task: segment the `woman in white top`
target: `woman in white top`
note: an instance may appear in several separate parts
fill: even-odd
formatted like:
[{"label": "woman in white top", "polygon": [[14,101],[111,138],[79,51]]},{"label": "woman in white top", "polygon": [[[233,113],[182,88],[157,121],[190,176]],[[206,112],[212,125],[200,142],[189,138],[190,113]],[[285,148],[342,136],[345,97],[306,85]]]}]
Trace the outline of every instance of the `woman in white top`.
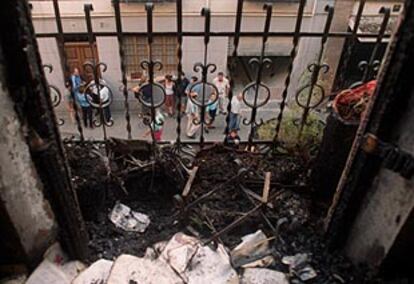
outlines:
[{"label": "woman in white top", "polygon": [[174,114],[174,110],[175,102],[174,104],[175,92],[175,84],[172,79],[172,76],[170,75],[166,75],[164,84],[166,95],[165,105],[169,116],[173,116]]}]

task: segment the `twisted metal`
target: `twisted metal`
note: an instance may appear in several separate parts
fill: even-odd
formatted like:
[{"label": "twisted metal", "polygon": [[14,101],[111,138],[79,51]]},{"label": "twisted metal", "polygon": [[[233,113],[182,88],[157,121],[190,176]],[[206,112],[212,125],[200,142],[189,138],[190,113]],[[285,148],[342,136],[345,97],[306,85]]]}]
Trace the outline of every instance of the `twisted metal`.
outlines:
[{"label": "twisted metal", "polygon": [[[157,142],[155,138],[154,130],[156,126],[162,126],[164,121],[157,121],[156,116],[156,109],[161,107],[165,103],[166,95],[164,87],[160,84],[154,81],[154,71],[159,71],[163,69],[163,64],[159,61],[154,61],[152,52],[153,34],[153,13],[154,5],[151,3],[146,3],[145,8],[147,15],[147,34],[148,56],[148,60],[145,60],[140,63],[141,68],[147,71],[149,78],[148,82],[143,84],[140,89],[136,97],[139,101],[143,105],[150,108],[150,116],[143,114],[143,123],[149,127],[151,134],[152,142],[155,147]],[[155,104],[154,99],[154,92],[155,88],[159,90],[161,95],[161,100]],[[144,92],[148,87],[151,95],[149,103],[145,96]]]},{"label": "twisted metal", "polygon": [[[66,80],[66,76],[70,78],[70,67],[68,62],[66,53],[64,49],[65,41],[63,32],[63,28],[60,11],[59,7],[58,0],[53,0],[53,4],[58,34],[57,37],[57,42],[62,66],[64,70],[64,81]],[[78,100],[75,96],[73,85],[73,81],[70,79],[71,88],[70,95],[72,99],[75,116],[76,123],[77,127],[80,137],[80,141],[84,141],[84,136],[81,121],[78,110],[79,110],[78,106],[75,102]]]},{"label": "twisted metal", "polygon": [[130,139],[132,138],[131,129],[131,120],[129,111],[128,92],[127,83],[126,66],[126,62],[124,46],[124,41],[122,29],[122,24],[121,17],[119,0],[113,0],[113,5],[114,5],[116,25],[117,37],[119,47],[120,65],[122,77],[122,89],[124,97],[125,116],[126,122],[127,138]]},{"label": "twisted metal", "polygon": [[[264,4],[263,8],[266,12],[266,18],[265,22],[263,35],[262,39],[262,43],[261,54],[259,58],[252,58],[249,62],[249,64],[254,70],[256,66],[257,71],[256,76],[256,80],[250,83],[243,89],[242,93],[242,97],[244,102],[248,107],[252,109],[250,119],[244,119],[243,122],[244,125],[250,125],[250,130],[248,138],[249,146],[252,146],[255,133],[255,129],[264,123],[262,118],[257,122],[257,110],[268,102],[270,98],[271,94],[270,90],[268,86],[261,82],[262,78],[263,70],[266,68],[270,68],[273,62],[270,58],[265,57],[265,53],[266,43],[268,39],[268,35],[270,28],[270,26],[273,6],[268,4]],[[250,90],[254,90],[254,97],[253,104],[250,103],[246,97]],[[259,94],[260,89],[264,89],[265,97],[259,104],[258,100]]]},{"label": "twisted metal", "polygon": [[[233,41],[233,45],[234,47],[232,54],[233,62],[234,65],[234,63],[238,57],[238,48],[240,40],[240,35],[242,19],[243,5],[244,0],[238,0],[237,9],[236,19],[235,24],[235,33]],[[227,114],[226,119],[225,138],[224,136],[225,141],[230,131],[229,127],[231,108],[231,104],[233,96],[234,84],[235,86],[234,81],[232,77],[230,77],[229,85],[230,85],[228,96]],[[229,64],[228,68],[230,71],[230,73],[233,73],[235,68]]]},{"label": "twisted metal", "polygon": [[[91,11],[93,11],[93,7],[92,4],[85,4],[84,8],[88,37],[89,44],[91,51],[93,61],[88,61],[83,64],[83,67],[85,71],[89,69],[92,72],[94,80],[87,85],[86,91],[84,95],[89,103],[94,109],[98,109],[100,120],[101,121],[93,120],[94,125],[98,127],[102,126],[104,141],[107,141],[107,132],[106,127],[109,127],[113,125],[113,120],[106,121],[104,114],[104,108],[109,107],[112,102],[112,93],[110,89],[104,82],[101,78],[101,74],[107,70],[107,65],[102,62],[96,62],[97,55],[95,54],[94,43],[94,35],[92,27],[91,15]],[[108,98],[102,96],[104,88],[107,88]],[[94,93],[96,88],[96,95]]]},{"label": "twisted metal", "polygon": [[[194,97],[190,96],[190,100],[199,108],[200,112],[200,117],[192,119],[195,125],[200,125],[209,124],[212,122],[205,114],[205,109],[209,106],[217,102],[218,100],[218,88],[213,84],[207,81],[207,77],[208,73],[214,73],[217,69],[216,65],[211,63],[206,65],[202,63],[196,63],[193,68],[196,73],[201,72],[202,76],[202,81],[196,83],[192,85],[190,89],[190,93],[194,92],[194,89],[200,89],[196,86],[202,86],[201,96],[200,100],[194,98]],[[217,94],[214,100],[210,102],[210,99],[206,104],[206,87],[208,86],[214,90],[210,93],[214,93]]]},{"label": "twisted metal", "polygon": [[[100,79],[96,81],[92,81],[86,86],[86,90],[84,95],[86,99],[93,109],[97,109],[100,113],[104,111],[104,108],[108,107],[112,104],[113,98],[113,94],[111,90],[104,80]],[[84,70],[89,70],[100,73],[94,69],[101,69],[101,72],[106,72],[107,66],[105,63],[101,62],[96,65],[89,61],[83,64]],[[110,127],[115,123],[111,117],[109,121],[107,121],[102,114],[100,120],[93,120],[94,126],[99,127],[103,125]],[[106,91],[107,96],[103,95]]]},{"label": "twisted metal", "polygon": [[287,96],[293,70],[294,62],[297,55],[298,47],[300,39],[300,32],[302,24],[304,9],[306,4],[306,0],[301,0],[299,5],[295,28],[293,39],[293,46],[290,53],[290,63],[288,69],[288,73],[286,77],[284,85],[284,89],[282,93],[282,101],[280,104],[280,108],[279,113],[277,117],[277,121],[275,131],[275,135],[273,141],[275,147],[277,145],[282,121],[283,117],[283,113],[286,105]]},{"label": "twisted metal", "polygon": [[[324,34],[321,40],[321,45],[318,57],[316,63],[311,63],[308,67],[308,71],[311,72],[311,79],[309,83],[302,87],[296,92],[295,97],[296,102],[303,110],[301,121],[299,126],[298,139],[300,139],[302,135],[304,127],[307,125],[307,120],[310,110],[315,108],[321,104],[325,97],[325,91],[323,87],[318,81],[321,72],[326,73],[329,71],[329,65],[325,63],[322,63],[324,52],[328,38],[328,36],[332,23],[334,12],[334,8],[329,5],[325,7],[325,10],[328,14],[326,21],[324,30]],[[301,95],[306,95],[305,104],[300,99]],[[312,102],[312,98],[318,97],[315,101]]]},{"label": "twisted metal", "polygon": [[[210,34],[211,16],[209,8],[204,7],[201,11],[201,16],[204,16],[205,20],[204,25],[204,58],[203,63],[199,62],[194,65],[193,69],[195,73],[201,72],[202,76],[202,80],[191,86],[190,93],[194,92],[195,87],[201,85],[202,87],[201,96],[201,100],[196,99],[190,95],[189,99],[197,106],[199,107],[200,117],[192,119],[195,125],[201,125],[200,142],[200,148],[203,148],[205,139],[204,138],[204,125],[212,122],[206,118],[206,107],[213,104],[217,102],[219,93],[217,87],[213,84],[207,81],[208,73],[214,73],[218,67],[212,63],[208,63],[208,45],[210,41]],[[215,99],[213,101],[209,101],[206,105],[206,86],[210,86],[212,88],[216,95]]]},{"label": "twisted metal", "polygon": [[380,68],[381,64],[381,60],[377,59],[380,46],[385,35],[386,30],[390,19],[391,11],[389,8],[382,7],[379,12],[379,13],[384,15],[383,20],[381,24],[373,51],[372,51],[370,59],[367,62],[366,60],[359,62],[358,67],[363,73],[360,81],[354,83],[348,88],[354,88],[359,86],[375,78],[377,73]]},{"label": "twisted metal", "polygon": [[[62,100],[62,95],[59,89],[59,88],[52,84],[47,83],[49,84],[48,85],[51,101],[54,108],[58,107]],[[53,72],[53,66],[50,64],[45,64],[42,66],[45,71],[47,70],[49,73],[49,74]],[[58,118],[57,124],[60,126],[64,124],[64,119],[60,118]]]},{"label": "twisted metal", "polygon": [[177,68],[177,84],[178,88],[177,89],[178,93],[177,114],[177,123],[176,132],[177,136],[176,141],[176,145],[179,152],[181,149],[181,112],[182,96],[185,95],[185,90],[181,90],[182,82],[182,77],[183,73],[182,62],[183,53],[182,48],[183,39],[182,32],[182,0],[176,0],[177,28],[177,57],[178,61]]},{"label": "twisted metal", "polygon": [[357,41],[357,36],[363,11],[365,6],[366,0],[360,0],[357,13],[355,19],[354,25],[352,29],[352,33],[348,43],[346,49],[340,69],[337,82],[336,83],[334,87],[337,90],[333,90],[336,91],[342,89],[345,85],[345,74],[349,67],[350,62],[353,49]]}]

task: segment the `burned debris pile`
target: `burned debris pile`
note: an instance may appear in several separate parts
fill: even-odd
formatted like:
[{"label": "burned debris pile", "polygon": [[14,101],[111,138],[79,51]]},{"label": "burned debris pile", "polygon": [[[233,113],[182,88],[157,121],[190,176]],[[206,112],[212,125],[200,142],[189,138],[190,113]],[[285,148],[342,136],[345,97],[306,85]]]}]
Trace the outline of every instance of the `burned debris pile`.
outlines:
[{"label": "burned debris pile", "polygon": [[[112,261],[125,254],[142,257],[156,244],[173,238],[180,232],[199,240],[200,247],[209,246],[215,250],[219,244],[228,253],[232,268],[241,276],[247,268],[260,267],[279,272],[287,277],[291,283],[359,283],[365,280],[366,271],[354,267],[343,257],[336,253],[328,251],[324,244],[322,228],[322,220],[327,206],[315,198],[309,182],[309,160],[292,154],[268,155],[236,150],[217,145],[205,148],[197,152],[190,148],[178,149],[173,145],[158,146],[154,151],[151,144],[138,141],[111,140],[107,147],[109,159],[104,159],[105,147],[100,148],[94,145],[67,144],[67,151],[74,182],[90,236],[90,263],[102,258]],[[123,210],[130,218],[123,224],[135,226],[137,221],[130,216],[148,216],[149,223],[143,232],[128,230],[113,221],[111,217],[115,208]],[[241,256],[235,257],[234,253],[245,242],[241,250]],[[259,249],[266,242],[266,248]]]}]

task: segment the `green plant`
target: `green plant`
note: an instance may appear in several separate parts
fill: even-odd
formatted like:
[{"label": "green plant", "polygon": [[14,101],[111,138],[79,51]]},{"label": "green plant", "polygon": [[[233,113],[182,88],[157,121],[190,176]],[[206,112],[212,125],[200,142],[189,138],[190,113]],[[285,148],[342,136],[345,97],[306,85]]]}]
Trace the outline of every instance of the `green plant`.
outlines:
[{"label": "green plant", "polygon": [[[285,109],[284,113],[278,138],[282,145],[284,150],[289,153],[294,153],[304,155],[311,157],[315,154],[315,149],[321,143],[323,128],[323,121],[321,117],[314,112],[309,112],[306,123],[299,138],[299,132],[303,109],[295,105],[294,107]],[[277,119],[271,119],[258,128],[257,133],[259,140],[270,140],[274,138]]]}]

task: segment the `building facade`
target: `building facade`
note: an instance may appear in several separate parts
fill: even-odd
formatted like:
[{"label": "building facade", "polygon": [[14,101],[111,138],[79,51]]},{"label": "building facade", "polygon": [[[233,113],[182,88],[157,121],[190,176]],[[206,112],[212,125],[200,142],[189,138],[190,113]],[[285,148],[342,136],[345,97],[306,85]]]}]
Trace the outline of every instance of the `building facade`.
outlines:
[{"label": "building facade", "polygon": [[[69,66],[82,68],[82,64],[92,56],[91,48],[85,36],[86,28],[84,4],[93,4],[92,20],[94,32],[112,32],[116,31],[114,10],[111,0],[91,0],[87,1],[75,0],[60,0],[59,3],[65,36],[65,47]],[[56,33],[56,24],[52,1],[32,0],[32,15],[36,33],[42,35],[38,40],[43,63],[54,65],[54,71],[47,75],[50,83],[63,90],[63,76],[56,39],[46,35]],[[200,13],[202,7],[209,7],[211,11],[211,31],[234,32],[237,0],[183,0],[183,30],[190,32],[202,32],[204,28],[204,20]],[[268,84],[272,92],[272,98],[278,99],[283,89],[285,77],[289,63],[289,57],[292,46],[292,38],[284,37],[269,38],[266,48],[266,55],[273,59],[273,66],[263,75],[263,81]],[[118,41],[116,37],[96,36],[94,47],[99,61],[107,63],[108,69],[102,76],[114,92],[114,107],[119,106],[124,98],[119,90],[121,83],[121,73]],[[127,76],[131,86],[143,73],[139,63],[147,58],[148,54],[145,36],[126,36],[124,42]],[[317,58],[320,45],[320,38],[301,38],[292,78],[289,94],[294,93],[300,84],[307,65],[311,63]],[[297,18],[298,1],[280,1],[273,1],[273,14],[270,30],[274,32],[292,32]],[[175,36],[155,36],[153,51],[155,59],[159,59],[165,67],[157,75],[176,74],[177,46]],[[145,1],[129,1],[121,3],[121,13],[124,32],[146,32],[146,24]],[[322,32],[326,19],[325,5],[335,5],[335,0],[308,0],[305,8],[302,27],[302,32]],[[217,65],[217,72],[222,71],[228,73],[227,67],[233,48],[233,38],[229,36],[212,36],[208,48],[208,61]],[[176,16],[175,1],[155,1],[154,16],[154,32],[176,32]],[[246,1],[244,5],[241,31],[246,32],[263,32],[265,16],[263,9],[263,1]],[[194,64],[202,60],[204,51],[203,36],[198,37],[184,37],[183,46],[183,69],[187,76],[196,75],[193,69]],[[261,47],[261,37],[242,37],[238,50],[239,55],[246,63],[251,57],[260,55]],[[241,88],[254,78],[254,70],[244,70],[240,67],[236,74],[232,74],[236,81],[236,88]],[[373,1],[366,4],[365,13],[378,15],[379,5],[394,5],[394,2]],[[357,5],[354,1],[348,1],[352,11],[356,13]]]}]

